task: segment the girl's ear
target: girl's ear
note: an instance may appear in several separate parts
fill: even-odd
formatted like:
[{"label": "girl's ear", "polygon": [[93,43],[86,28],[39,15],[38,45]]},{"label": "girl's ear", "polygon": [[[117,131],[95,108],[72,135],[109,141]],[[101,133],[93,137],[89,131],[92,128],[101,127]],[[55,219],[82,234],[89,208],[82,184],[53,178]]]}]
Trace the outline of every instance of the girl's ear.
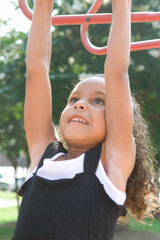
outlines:
[{"label": "girl's ear", "polygon": [[65,141],[64,140],[62,135],[60,131],[60,128],[58,128],[57,131],[60,141],[63,145],[63,146],[67,151],[68,149],[68,147]]}]

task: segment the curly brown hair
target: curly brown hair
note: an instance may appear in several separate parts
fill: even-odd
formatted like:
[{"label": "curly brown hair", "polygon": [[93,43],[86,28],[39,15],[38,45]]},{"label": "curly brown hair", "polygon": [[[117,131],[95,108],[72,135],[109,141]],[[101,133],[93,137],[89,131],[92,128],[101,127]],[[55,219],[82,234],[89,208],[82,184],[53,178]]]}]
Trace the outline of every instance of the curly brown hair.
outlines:
[{"label": "curly brown hair", "polygon": [[[157,193],[157,189],[155,181],[154,182],[155,176],[155,168],[156,163],[155,156],[155,149],[152,145],[148,131],[148,126],[145,120],[143,119],[140,104],[136,100],[134,96],[132,96],[133,103],[134,119],[133,134],[135,139],[136,145],[136,159],[134,168],[127,182],[126,193],[127,197],[125,203],[126,208],[128,213],[135,217],[138,221],[148,216],[153,216],[153,212],[157,209],[156,199]],[[87,75],[87,78],[96,77],[100,77],[105,79],[104,74]],[[121,218],[119,220],[120,223],[127,223],[127,217]],[[86,79],[86,75],[80,78],[78,82]],[[62,137],[61,140],[67,149],[67,146]],[[77,82],[72,85],[76,86]]]},{"label": "curly brown hair", "polygon": [[134,97],[132,97],[133,101],[134,120],[133,133],[135,139],[136,145],[136,159],[134,168],[128,180],[127,185],[126,191],[127,197],[125,204],[128,211],[138,220],[140,220],[146,216],[154,210],[154,199],[156,195],[157,190],[156,185],[154,181],[155,175],[155,169],[154,167],[156,162],[154,158],[155,154],[155,150],[152,145],[150,139],[148,132],[148,126],[146,122],[142,116],[142,112],[140,106]]},{"label": "curly brown hair", "polygon": [[[157,189],[155,181],[155,167],[156,163],[155,156],[156,151],[151,142],[148,129],[148,125],[142,116],[142,111],[140,105],[132,94],[133,105],[134,117],[133,134],[135,139],[136,145],[136,159],[134,168],[127,182],[126,193],[127,197],[125,203],[126,208],[128,213],[135,217],[138,221],[148,216],[153,216],[153,212],[157,209],[156,199],[157,195]],[[104,74],[91,74],[88,78],[95,77],[100,77],[105,79]],[[85,77],[79,80],[82,81],[87,78]],[[120,219],[123,223],[128,221]]]}]

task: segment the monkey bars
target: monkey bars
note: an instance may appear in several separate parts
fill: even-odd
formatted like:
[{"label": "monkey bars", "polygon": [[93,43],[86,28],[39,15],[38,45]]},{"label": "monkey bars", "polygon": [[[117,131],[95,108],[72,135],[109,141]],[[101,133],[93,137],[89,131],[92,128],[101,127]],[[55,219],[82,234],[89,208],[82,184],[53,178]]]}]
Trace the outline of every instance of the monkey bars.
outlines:
[{"label": "monkey bars", "polygon": [[[103,0],[95,0],[90,8],[87,13],[88,14],[71,15],[67,15],[55,16],[52,17],[52,25],[81,25],[81,39],[84,46],[88,51],[94,54],[99,55],[103,55],[107,53],[107,46],[103,47],[97,47],[92,44],[89,39],[88,34],[88,29],[90,24],[104,24],[111,23],[112,21],[112,14],[95,14],[99,9],[103,2]],[[151,22],[160,21],[160,12],[132,12],[131,15],[131,23],[146,22]],[[148,49],[159,48],[160,50],[160,39],[153,39],[155,40],[151,40],[136,42],[131,43],[131,51],[135,51]],[[27,1],[28,0],[19,0],[19,5],[24,15],[30,20],[32,20],[32,17],[33,13],[29,7]]]}]

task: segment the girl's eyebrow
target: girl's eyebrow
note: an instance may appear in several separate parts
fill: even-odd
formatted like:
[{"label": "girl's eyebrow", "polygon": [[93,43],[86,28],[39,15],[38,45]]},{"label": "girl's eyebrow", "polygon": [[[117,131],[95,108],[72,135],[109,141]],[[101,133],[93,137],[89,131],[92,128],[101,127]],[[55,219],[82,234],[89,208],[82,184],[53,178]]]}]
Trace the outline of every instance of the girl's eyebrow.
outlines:
[{"label": "girl's eyebrow", "polygon": [[105,92],[101,91],[95,91],[96,95],[97,94],[105,95]]}]

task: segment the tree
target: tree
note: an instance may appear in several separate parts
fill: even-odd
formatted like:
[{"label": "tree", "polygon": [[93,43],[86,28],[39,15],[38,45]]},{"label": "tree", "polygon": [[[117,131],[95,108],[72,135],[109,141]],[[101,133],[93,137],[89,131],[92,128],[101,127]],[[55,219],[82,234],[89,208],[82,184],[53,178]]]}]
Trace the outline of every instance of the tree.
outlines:
[{"label": "tree", "polygon": [[[160,77],[159,79],[160,73],[160,67],[159,69],[160,61],[160,57],[158,49],[153,50],[135,52],[131,54],[131,64],[130,68],[131,82],[131,86],[135,94],[139,96],[139,99],[144,102],[143,106],[144,110],[143,111],[145,119],[147,119],[149,125],[149,129],[151,134],[151,137],[160,154],[160,124],[159,120],[160,112]],[[153,23],[140,23],[132,25],[132,40],[134,41],[145,40],[156,39],[160,37],[159,31],[160,27],[160,23],[155,22]],[[144,0],[140,2],[138,1],[134,1],[133,9],[136,11],[158,11],[159,7],[159,1],[154,1]]]},{"label": "tree", "polygon": [[24,33],[18,33],[14,30],[0,39],[0,92],[0,147],[2,151],[6,154],[11,161],[16,170],[17,164],[17,159],[19,156],[19,152],[23,149],[27,155],[27,149],[24,131],[23,122],[23,109],[24,97],[25,61],[25,44],[24,44],[26,37]]}]

